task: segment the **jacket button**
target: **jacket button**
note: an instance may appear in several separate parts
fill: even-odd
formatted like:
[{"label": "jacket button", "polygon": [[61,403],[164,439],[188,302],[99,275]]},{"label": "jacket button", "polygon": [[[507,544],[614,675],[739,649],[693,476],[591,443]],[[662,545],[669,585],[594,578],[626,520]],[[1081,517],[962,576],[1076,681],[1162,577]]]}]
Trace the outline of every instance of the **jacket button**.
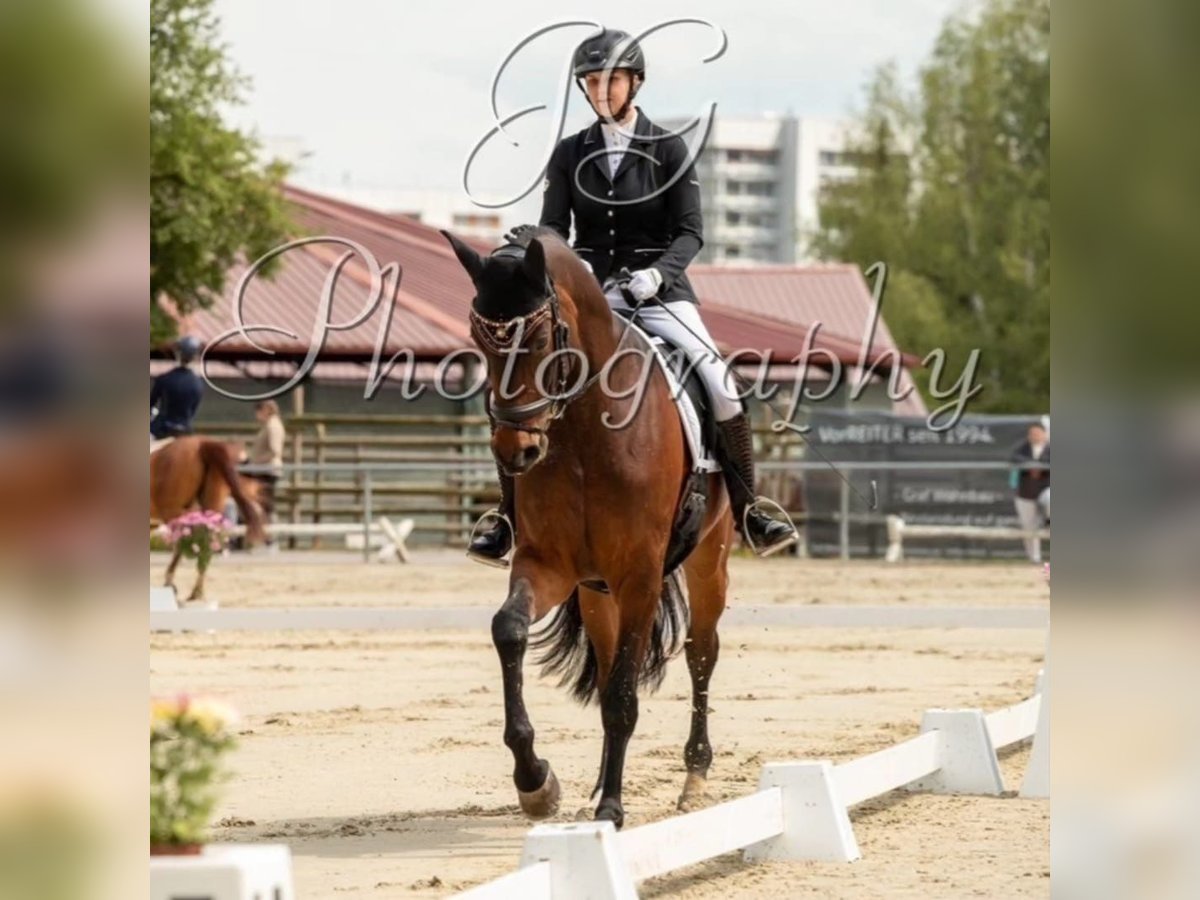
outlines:
[{"label": "jacket button", "polygon": [[614,191],[613,190],[609,190],[606,195],[610,197],[614,195]]},{"label": "jacket button", "polygon": [[610,229],[609,233],[611,234],[609,235],[615,235],[615,230]]},{"label": "jacket button", "polygon": [[611,217],[615,216],[614,215],[614,212],[611,210],[608,211],[608,216]]},{"label": "jacket button", "polygon": [[615,250],[611,250],[610,248],[609,253],[610,255],[614,255],[615,254]]}]

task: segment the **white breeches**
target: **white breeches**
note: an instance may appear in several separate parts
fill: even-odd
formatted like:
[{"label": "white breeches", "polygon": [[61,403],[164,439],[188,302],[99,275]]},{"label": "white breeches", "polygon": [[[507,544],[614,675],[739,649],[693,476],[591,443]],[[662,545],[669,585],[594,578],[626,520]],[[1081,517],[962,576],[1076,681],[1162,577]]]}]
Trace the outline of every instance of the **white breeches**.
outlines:
[{"label": "white breeches", "polygon": [[[715,420],[721,422],[733,418],[743,412],[737,388],[725,362],[721,357],[698,311],[697,305],[687,301],[676,301],[664,305],[656,302],[646,302],[634,321],[646,331],[665,339],[678,348],[687,356],[689,363],[704,381],[712,404]],[[614,310],[631,308],[617,289],[605,295]]]}]

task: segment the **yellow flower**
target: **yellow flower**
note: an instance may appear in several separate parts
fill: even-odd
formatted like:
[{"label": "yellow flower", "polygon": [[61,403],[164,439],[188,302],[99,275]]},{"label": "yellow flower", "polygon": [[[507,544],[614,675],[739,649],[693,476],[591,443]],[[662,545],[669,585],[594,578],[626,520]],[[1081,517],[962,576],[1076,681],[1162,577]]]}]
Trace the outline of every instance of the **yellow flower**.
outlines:
[{"label": "yellow flower", "polygon": [[230,706],[210,698],[193,698],[184,712],[184,716],[197,723],[201,729],[210,735],[214,735],[231,726],[237,721],[237,714]]},{"label": "yellow flower", "polygon": [[179,703],[174,699],[152,698],[150,704],[150,724],[152,729],[158,726],[166,724],[177,718],[179,714]]}]

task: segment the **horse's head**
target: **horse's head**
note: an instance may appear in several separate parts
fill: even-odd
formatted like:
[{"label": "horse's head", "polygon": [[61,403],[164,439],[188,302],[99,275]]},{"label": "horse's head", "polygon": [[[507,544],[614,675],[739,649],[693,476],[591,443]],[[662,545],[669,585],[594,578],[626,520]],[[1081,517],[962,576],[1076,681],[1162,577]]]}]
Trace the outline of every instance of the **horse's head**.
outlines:
[{"label": "horse's head", "polygon": [[[443,231],[477,290],[470,316],[472,338],[487,360],[490,389],[490,413],[496,426],[492,440],[493,453],[509,474],[522,474],[543,459],[548,449],[547,431],[552,421],[561,416],[573,392],[584,383],[587,369],[584,353],[570,345],[570,335],[576,328],[575,307],[568,286],[556,284],[550,273],[543,241],[533,238],[526,247],[506,245],[485,258],[447,232]],[[572,252],[558,240],[567,255]]]}]

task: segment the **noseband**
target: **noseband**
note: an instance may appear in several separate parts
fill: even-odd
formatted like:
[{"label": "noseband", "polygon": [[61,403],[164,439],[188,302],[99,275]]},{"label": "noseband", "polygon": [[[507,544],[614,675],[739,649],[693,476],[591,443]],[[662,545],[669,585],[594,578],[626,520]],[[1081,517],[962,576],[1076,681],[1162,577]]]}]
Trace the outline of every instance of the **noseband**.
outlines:
[{"label": "noseband", "polygon": [[[580,395],[591,382],[569,393],[566,389],[571,369],[567,354],[570,329],[562,317],[560,301],[553,282],[547,273],[545,283],[545,294],[538,307],[528,314],[500,321],[488,319],[471,309],[470,324],[473,337],[489,353],[500,356],[514,350],[522,337],[531,334],[548,318],[551,324],[555,370],[552,394],[524,404],[501,405],[490,389],[485,402],[487,412],[496,426],[537,434],[544,434],[550,425],[528,425],[526,421],[548,410],[550,422],[560,418],[571,400]],[[504,253],[509,248],[503,248],[492,255],[519,256],[514,252]]]}]

